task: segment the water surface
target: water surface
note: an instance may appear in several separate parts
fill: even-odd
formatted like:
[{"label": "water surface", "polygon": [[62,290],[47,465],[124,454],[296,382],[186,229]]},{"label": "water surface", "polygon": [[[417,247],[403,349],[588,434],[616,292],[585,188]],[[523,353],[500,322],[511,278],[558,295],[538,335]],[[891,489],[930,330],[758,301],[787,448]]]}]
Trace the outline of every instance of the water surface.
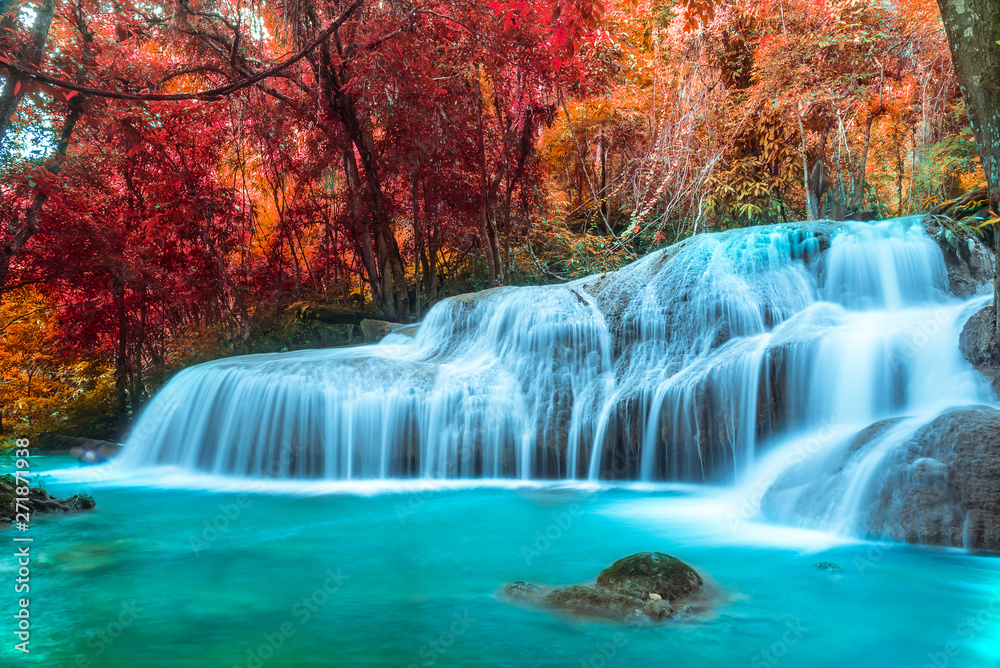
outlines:
[{"label": "water surface", "polygon": [[[743,521],[731,491],[710,487],[646,486],[586,489],[545,485],[413,490],[402,493],[245,494],[102,483],[89,487],[99,506],[89,513],[33,519],[32,654],[26,659],[3,642],[0,665],[142,667],[519,666],[934,666],[998,666],[1000,657],[1000,561],[960,551],[863,542]],[[717,604],[694,619],[639,628],[579,621],[505,603],[497,597],[497,588],[517,578],[555,585],[588,582],[616,558],[646,550],[666,551],[690,563],[709,580]],[[67,496],[82,485],[50,481],[52,492]],[[66,466],[66,458],[34,458],[35,468]],[[843,570],[833,574],[812,566],[819,561],[837,562]],[[3,560],[4,578],[13,581],[12,560]]]}]

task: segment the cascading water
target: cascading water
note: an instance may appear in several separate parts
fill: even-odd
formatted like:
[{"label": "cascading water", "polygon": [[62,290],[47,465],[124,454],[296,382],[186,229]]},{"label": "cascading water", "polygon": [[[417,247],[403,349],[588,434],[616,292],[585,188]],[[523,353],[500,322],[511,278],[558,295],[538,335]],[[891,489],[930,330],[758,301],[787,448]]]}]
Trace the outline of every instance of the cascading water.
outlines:
[{"label": "cascading water", "polygon": [[379,345],[222,359],[185,370],[160,391],[138,421],[119,463],[128,469],[164,465],[229,476],[347,480],[389,478],[618,479],[745,482],[759,455],[789,435],[865,425],[893,415],[931,414],[945,406],[991,400],[990,392],[958,353],[957,330],[971,306],[949,295],[943,253],[914,217],[876,223],[779,224],[698,236],[644,258],[619,271],[558,286],[497,289],[447,300],[433,307],[412,337],[393,333]]}]

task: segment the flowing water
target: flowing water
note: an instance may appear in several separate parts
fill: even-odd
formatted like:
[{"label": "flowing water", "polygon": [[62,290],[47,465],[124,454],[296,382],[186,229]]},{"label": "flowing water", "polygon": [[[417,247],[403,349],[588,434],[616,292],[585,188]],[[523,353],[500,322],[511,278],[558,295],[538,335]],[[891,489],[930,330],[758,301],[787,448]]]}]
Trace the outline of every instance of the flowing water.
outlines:
[{"label": "flowing water", "polygon": [[[732,513],[730,490],[703,486],[559,487],[550,483],[513,482],[504,487],[478,487],[466,482],[412,482],[400,492],[384,482],[330,494],[260,493],[261,485],[229,492],[172,488],[168,478],[160,488],[135,480],[130,486],[96,484],[90,489],[99,507],[86,513],[32,520],[32,654],[16,656],[9,641],[0,643],[0,666],[123,668],[496,667],[606,668],[655,665],[679,667],[860,666],[914,668],[939,665],[996,668],[1000,658],[1000,561],[963,552],[838,539],[827,534],[746,522]],[[505,603],[496,592],[507,580],[524,579],[556,585],[592,581],[599,570],[623,555],[655,549],[681,556],[706,576],[715,602],[692,619],[645,627],[579,621]],[[60,496],[78,490],[78,484],[47,483]],[[0,581],[14,580],[12,560],[3,559]],[[838,563],[841,572],[825,572],[812,565],[823,560]]]},{"label": "flowing water", "polygon": [[[69,494],[88,478],[99,505],[92,513],[36,520],[37,577],[32,586],[40,640],[34,660],[44,666],[570,666],[641,665],[666,657],[676,666],[992,666],[1000,663],[1000,566],[990,557],[949,550],[860,542],[855,522],[882,457],[945,408],[997,401],[982,378],[962,359],[957,346],[961,326],[989,297],[953,298],[940,249],[913,217],[875,224],[785,224],[698,236],[615,272],[559,286],[501,289],[443,301],[421,323],[372,346],[223,359],[182,371],[155,397],[134,428],[123,454],[109,466],[55,472],[50,485]],[[636,628],[576,621],[498,601],[496,589],[514,578],[560,585],[587,581],[620,556],[650,549],[676,554],[708,576],[713,603],[683,622]],[[851,470],[822,512],[791,529],[768,525],[758,518],[761,496],[792,465],[822,466],[853,434],[877,420],[905,415]],[[818,561],[837,562],[840,572],[817,570]]]},{"label": "flowing water", "polygon": [[559,286],[501,289],[444,301],[433,308],[413,335],[392,334],[380,345],[223,359],[183,371],[158,394],[135,427],[121,465],[134,469],[171,466],[194,473],[301,480],[447,479],[538,479],[724,482],[747,479],[761,453],[789,434],[838,426],[863,426],[892,415],[927,415],[944,407],[989,401],[995,398],[958,353],[959,326],[986,297],[965,304],[947,293],[948,281],[941,249],[924,232],[917,217],[874,224],[784,224],[702,235],[650,255],[620,271]]}]

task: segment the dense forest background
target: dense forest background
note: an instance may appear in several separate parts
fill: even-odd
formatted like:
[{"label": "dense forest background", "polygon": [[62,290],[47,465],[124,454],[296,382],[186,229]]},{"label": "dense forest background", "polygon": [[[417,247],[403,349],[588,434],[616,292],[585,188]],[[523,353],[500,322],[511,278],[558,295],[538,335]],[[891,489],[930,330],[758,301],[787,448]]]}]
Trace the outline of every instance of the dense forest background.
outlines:
[{"label": "dense forest background", "polygon": [[356,342],[356,326],[325,324],[311,315],[320,307],[371,312],[402,322],[413,321],[446,296],[500,285],[550,283],[614,269],[646,253],[700,232],[779,221],[884,217],[920,213],[985,183],[937,6],[933,0],[757,0],[703,4],[650,0],[621,4],[378,0],[170,0],[162,3],[121,0],[0,0],[0,429],[116,438],[153,391],[180,367],[226,355]]}]

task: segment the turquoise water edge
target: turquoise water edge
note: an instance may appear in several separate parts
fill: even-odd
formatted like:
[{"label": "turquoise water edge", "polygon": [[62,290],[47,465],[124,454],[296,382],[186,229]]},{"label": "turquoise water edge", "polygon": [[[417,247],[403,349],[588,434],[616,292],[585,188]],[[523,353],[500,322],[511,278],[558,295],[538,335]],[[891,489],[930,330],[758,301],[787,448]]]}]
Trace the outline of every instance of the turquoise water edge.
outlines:
[{"label": "turquoise water edge", "polygon": [[[547,485],[309,494],[221,492],[96,484],[89,487],[98,504],[95,510],[71,515],[34,517],[31,524],[31,653],[14,651],[13,622],[8,618],[0,665],[101,667],[524,666],[936,666],[990,666],[1000,665],[1000,559],[962,551],[856,541],[747,522],[722,510],[717,489],[668,486],[581,488]],[[639,551],[664,551],[685,560],[706,577],[712,600],[689,619],[642,627],[583,621],[506,603],[496,593],[509,580],[528,580],[552,585],[586,583],[617,558]],[[16,605],[13,530],[3,528],[10,556],[2,561],[9,611]],[[34,457],[34,472],[68,466],[70,459]],[[68,496],[83,486],[56,480],[45,484],[57,496]],[[839,564],[839,573],[814,567],[821,560]]]}]

